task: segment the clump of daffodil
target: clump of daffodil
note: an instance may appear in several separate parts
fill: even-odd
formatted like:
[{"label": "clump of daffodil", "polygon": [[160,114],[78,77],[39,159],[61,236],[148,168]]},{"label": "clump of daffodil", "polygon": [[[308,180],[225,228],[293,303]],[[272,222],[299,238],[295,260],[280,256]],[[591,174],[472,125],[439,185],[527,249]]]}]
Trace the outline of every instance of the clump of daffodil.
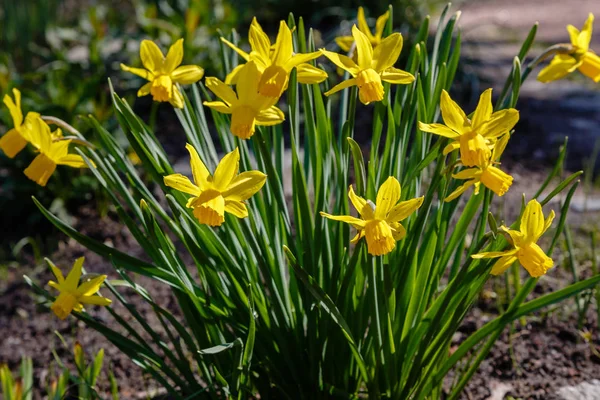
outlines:
[{"label": "clump of daffodil", "polygon": [[353,78],[343,81],[324,94],[327,96],[354,85],[359,87],[359,99],[364,104],[382,100],[384,96],[383,81],[395,84],[408,84],[414,81],[414,75],[393,67],[401,52],[403,41],[401,34],[394,33],[382,40],[378,46],[374,49],[367,36],[354,25],[352,29],[352,34],[356,42],[357,62],[344,55],[322,49],[323,54],[339,67],[349,72]]},{"label": "clump of daffodil", "polygon": [[400,184],[396,178],[390,176],[381,186],[378,191],[375,204],[355,194],[351,185],[349,188],[348,197],[359,214],[360,218],[349,216],[336,216],[321,212],[322,217],[348,223],[358,230],[357,234],[350,242],[355,243],[363,237],[366,238],[369,253],[376,256],[387,254],[395,248],[396,241],[400,240],[406,235],[406,231],[400,222],[405,219],[418,209],[423,204],[423,197],[400,202],[401,189]]},{"label": "clump of daffodil", "polygon": [[248,211],[244,202],[261,189],[266,180],[266,175],[259,171],[249,171],[238,174],[240,157],[238,148],[224,156],[217,167],[212,177],[207,168],[200,158],[195,148],[188,143],[186,147],[190,154],[190,162],[194,183],[181,174],[174,174],[164,177],[165,185],[192,195],[185,206],[193,210],[193,214],[201,224],[206,224],[210,226],[220,226],[224,221],[225,211],[239,218],[244,218],[248,216]]},{"label": "clump of daffodil", "polygon": [[203,102],[203,104],[219,112],[231,115],[231,132],[236,136],[242,139],[248,139],[255,133],[255,125],[267,126],[279,124],[285,120],[283,112],[274,105],[278,99],[261,95],[258,90],[261,74],[254,61],[248,61],[239,73],[239,80],[236,86],[237,96],[231,87],[214,77],[208,77],[205,81],[206,87],[219,97],[222,101]]},{"label": "clump of daffodil", "polygon": [[121,64],[121,68],[125,71],[133,73],[149,81],[139,89],[137,95],[139,97],[151,94],[154,101],[163,102],[168,102],[178,108],[183,108],[184,104],[184,99],[176,84],[191,84],[197,82],[203,77],[204,71],[201,67],[194,65],[180,65],[183,59],[183,39],[179,39],[170,48],[166,57],[155,43],[149,40],[143,40],[140,47],[140,55],[144,68],[134,68]]},{"label": "clump of daffodil", "polygon": [[506,134],[497,141],[489,158],[477,161],[475,167],[462,170],[456,174],[451,175],[456,179],[468,180],[445,199],[446,202],[452,201],[466,191],[469,187],[474,185],[474,194],[479,195],[480,185],[482,184],[499,196],[503,196],[508,190],[513,182],[513,177],[495,166],[503,152],[509,139],[509,134]]},{"label": "clump of daffodil", "polygon": [[519,261],[532,277],[539,277],[545,274],[549,269],[553,267],[553,260],[544,253],[537,243],[536,243],[545,231],[550,227],[555,216],[552,210],[545,220],[541,205],[537,200],[531,200],[527,205],[521,218],[520,226],[520,230],[513,230],[503,226],[501,228],[508,236],[508,238],[514,248],[506,251],[480,253],[471,256],[475,259],[499,258],[492,268],[491,273],[495,275],[501,274],[517,260]]},{"label": "clump of daffodil", "polygon": [[[280,21],[279,31],[275,42],[272,47],[270,40],[256,19],[254,17],[249,30],[249,40],[252,52],[247,53],[224,38],[220,39],[235,51],[247,62],[254,61],[258,69],[262,73],[258,86],[258,90],[261,95],[278,99],[287,87],[291,70],[296,68],[298,82],[308,84],[321,82],[327,78],[326,72],[307,63],[307,62],[320,56],[321,52],[315,52],[303,54],[294,54],[292,38],[292,32],[284,21]],[[239,75],[244,65],[238,65],[226,78],[226,84],[236,84],[241,79]]]},{"label": "clump of daffodil", "polygon": [[57,317],[64,320],[73,310],[79,312],[83,310],[83,305],[86,304],[105,306],[111,304],[111,300],[101,296],[95,295],[106,278],[106,275],[101,275],[93,278],[79,285],[84,261],[84,256],[76,260],[71,270],[65,279],[60,270],[50,260],[46,259],[58,282],[50,281],[47,284],[61,293],[59,295],[51,306],[51,310],[55,313]]},{"label": "clump of daffodil", "polygon": [[52,134],[49,126],[39,117],[32,120],[30,129],[28,131],[28,139],[39,152],[39,153],[24,172],[26,176],[40,185],[45,186],[48,180],[56,169],[57,165],[64,165],[75,168],[87,168],[87,165],[81,156],[76,154],[69,154],[68,150],[71,140],[52,140],[63,136],[59,128]]},{"label": "clump of daffodil", "polygon": [[556,55],[551,61],[549,65],[542,69],[538,75],[537,79],[542,82],[546,83],[552,81],[559,80],[577,69],[584,75],[590,78],[596,82],[600,82],[600,57],[591,50],[589,48],[592,36],[594,15],[590,13],[581,31],[572,25],[567,26],[572,48],[567,54],[561,53]]},{"label": "clump of daffodil", "polygon": [[[387,11],[382,15],[377,18],[374,35],[371,31],[367,23],[363,7],[359,7],[358,10],[357,20],[358,28],[361,32],[365,34],[374,49],[380,44],[385,26],[391,12]],[[335,38],[335,41],[342,50],[349,53],[355,40],[353,36],[343,36]]]},{"label": "clump of daffodil", "polygon": [[15,156],[26,146],[29,139],[28,131],[30,130],[31,124],[34,119],[40,118],[40,114],[30,111],[24,119],[21,107],[21,92],[15,88],[13,89],[14,101],[9,95],[5,95],[3,102],[8,108],[13,121],[14,128],[10,130],[0,138],[0,148],[9,158],[13,158]]},{"label": "clump of daffodil", "polygon": [[515,109],[507,109],[494,112],[491,100],[492,91],[491,87],[482,93],[472,119],[468,118],[464,111],[451,99],[449,94],[444,89],[441,94],[440,107],[444,124],[435,123],[429,124],[419,122],[418,126],[421,131],[428,132],[452,139],[451,143],[443,149],[444,155],[460,148],[460,157],[462,164],[468,167],[482,165],[482,160],[487,161],[491,156],[491,149],[498,138],[511,130],[519,120],[519,112]]}]

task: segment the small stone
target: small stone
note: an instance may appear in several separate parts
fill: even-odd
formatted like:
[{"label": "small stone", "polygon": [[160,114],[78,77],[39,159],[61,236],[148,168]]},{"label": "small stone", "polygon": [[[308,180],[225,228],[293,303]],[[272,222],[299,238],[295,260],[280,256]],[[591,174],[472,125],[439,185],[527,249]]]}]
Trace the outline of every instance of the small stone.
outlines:
[{"label": "small stone", "polygon": [[589,382],[583,382],[577,385],[571,386],[566,386],[559,389],[557,393],[560,399],[567,400],[600,400],[600,380],[595,379]]}]

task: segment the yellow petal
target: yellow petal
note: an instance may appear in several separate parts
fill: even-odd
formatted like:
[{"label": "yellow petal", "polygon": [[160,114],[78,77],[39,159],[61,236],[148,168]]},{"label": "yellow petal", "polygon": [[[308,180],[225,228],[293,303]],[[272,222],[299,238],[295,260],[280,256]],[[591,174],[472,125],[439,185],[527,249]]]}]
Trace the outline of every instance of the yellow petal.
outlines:
[{"label": "yellow petal", "polygon": [[284,114],[278,107],[273,106],[265,110],[261,110],[256,116],[255,120],[257,125],[268,126],[276,125],[281,123],[286,120]]},{"label": "yellow petal", "polygon": [[454,139],[459,137],[459,133],[456,132],[445,125],[437,123],[428,124],[420,122],[419,121],[418,126],[419,130],[439,135],[445,137],[449,138]]},{"label": "yellow petal", "polygon": [[352,28],[352,34],[355,40],[356,44],[357,64],[360,69],[366,69],[371,68],[372,63],[373,59],[373,48],[368,37],[362,32],[354,25]]},{"label": "yellow petal", "polygon": [[180,84],[190,84],[194,83],[198,81],[202,78],[204,74],[204,70],[200,67],[195,65],[186,65],[178,67],[172,72],[171,76],[173,81]]},{"label": "yellow petal", "polygon": [[548,230],[552,223],[555,217],[555,215],[554,210],[551,210],[547,218],[546,218],[542,234],[546,232]]},{"label": "yellow petal", "polygon": [[[164,56],[162,52],[159,48],[153,41],[147,40],[142,40],[140,48],[140,56],[143,64],[146,69],[154,73],[160,70],[163,64]],[[129,71],[134,73],[134,71]]]},{"label": "yellow petal", "polygon": [[451,99],[447,91],[443,89],[441,97],[440,107],[443,119],[446,125],[453,130],[457,132],[462,134],[466,129],[470,128],[470,124],[468,119],[466,115],[462,109]]},{"label": "yellow petal", "polygon": [[258,89],[261,78],[261,74],[258,70],[255,61],[251,61],[246,64],[239,74],[239,77],[236,89],[240,102],[249,105],[254,105],[255,102],[258,95]]},{"label": "yellow petal", "polygon": [[326,96],[330,96],[330,95],[347,88],[353,86],[357,84],[357,82],[355,78],[350,78],[333,87],[333,88],[323,94]]},{"label": "yellow petal", "polygon": [[352,185],[350,185],[348,193],[349,198],[354,207],[360,215],[362,219],[367,220],[374,219],[374,211],[371,203],[365,199],[355,194]]},{"label": "yellow petal", "polygon": [[227,85],[218,79],[214,77],[208,77],[205,81],[205,86],[221,99],[229,105],[237,104],[237,97],[234,91]]},{"label": "yellow petal", "polygon": [[292,36],[291,31],[285,22],[283,21],[280,21],[279,31],[276,40],[274,53],[271,59],[273,64],[282,66],[291,58],[293,53]]},{"label": "yellow petal", "polygon": [[389,220],[388,222],[392,231],[393,238],[396,242],[402,239],[406,236],[406,230],[402,224],[395,222],[397,223],[389,223]]},{"label": "yellow petal", "polygon": [[453,178],[458,179],[464,180],[467,179],[472,179],[478,177],[480,174],[480,170],[477,168],[467,168],[469,169],[464,169],[455,174],[452,175]]},{"label": "yellow petal", "polygon": [[302,53],[294,55],[285,63],[284,67],[286,70],[288,72],[295,67],[299,65],[319,57],[323,54],[319,51],[315,52],[307,53]]},{"label": "yellow petal", "polygon": [[234,178],[226,189],[222,194],[227,200],[242,201],[246,200],[256,193],[262,188],[266,181],[267,175],[259,171],[247,171],[240,174]]},{"label": "yellow petal", "polygon": [[[413,75],[408,72],[396,68],[390,67],[381,73],[381,79],[384,81],[395,84],[408,84],[412,83],[415,79]],[[378,46],[376,49],[380,48]]]},{"label": "yellow petal", "polygon": [[579,35],[578,39],[577,44],[579,48],[586,51],[589,49],[589,45],[592,37],[593,31],[594,14],[589,13],[588,17]]},{"label": "yellow petal", "polygon": [[335,40],[336,44],[340,47],[340,49],[346,52],[349,52],[354,42],[354,38],[351,36],[342,36],[340,37],[336,37]]},{"label": "yellow petal", "polygon": [[570,25],[567,25],[567,30],[569,34],[570,38],[570,40],[573,46],[578,46],[578,39],[580,32],[577,28],[572,25],[568,24]]},{"label": "yellow petal", "polygon": [[210,102],[206,101],[202,104],[221,113],[227,114],[231,114],[232,112],[232,108],[224,102],[220,101],[216,101]]},{"label": "yellow petal", "polygon": [[82,271],[82,267],[85,259],[84,257],[79,257],[75,262],[72,269],[67,276],[64,283],[64,287],[71,291],[76,291],[81,275]]},{"label": "yellow petal", "polygon": [[297,75],[297,79],[299,83],[306,84],[312,84],[319,83],[323,81],[328,77],[327,73],[323,70],[312,65],[307,63],[303,63],[296,66]]},{"label": "yellow petal", "polygon": [[130,72],[143,78],[147,80],[152,81],[154,78],[154,74],[146,69],[130,67],[124,64],[120,64],[120,66],[123,71]]},{"label": "yellow petal", "polygon": [[378,72],[381,72],[393,66],[397,61],[403,46],[403,42],[402,35],[398,33],[394,33],[381,41],[376,47],[372,55],[372,63],[371,67]]},{"label": "yellow petal", "polygon": [[483,170],[479,178],[481,183],[492,191],[499,196],[503,196],[509,189],[513,182],[513,177],[498,168],[493,166],[489,166]]},{"label": "yellow petal", "polygon": [[80,155],[76,154],[68,154],[58,159],[57,160],[57,164],[62,165],[68,166],[74,168],[88,168],[88,166],[84,160]]},{"label": "yellow petal", "polygon": [[63,284],[65,279],[61,271],[52,261],[47,258],[45,258],[46,263],[47,262],[51,269],[54,275],[58,281],[58,284]]},{"label": "yellow petal", "polygon": [[382,37],[385,26],[389,18],[390,13],[389,10],[377,18],[376,23],[375,31],[375,35],[374,35],[376,39],[379,38],[379,39]]},{"label": "yellow petal", "polygon": [[0,149],[5,153],[7,157],[12,158],[22,150],[27,144],[27,140],[14,128],[10,130],[0,138]]},{"label": "yellow petal", "polygon": [[269,38],[262,29],[255,17],[254,17],[249,30],[249,34],[248,39],[253,52],[254,51],[257,52],[261,57],[265,59],[269,59],[270,55],[270,50],[271,44]]},{"label": "yellow petal", "polygon": [[553,262],[552,258],[548,257],[537,244],[533,243],[518,250],[517,256],[520,262],[532,277],[536,278],[546,274],[547,271],[553,267]]},{"label": "yellow petal", "polygon": [[479,130],[479,133],[486,138],[490,139],[492,138],[496,138],[509,132],[515,126],[519,119],[519,112],[515,109],[510,108],[493,113],[487,122],[483,124]]},{"label": "yellow petal", "polygon": [[145,84],[138,90],[137,95],[139,97],[145,96],[151,93],[152,83],[153,82],[149,82]]},{"label": "yellow petal", "polygon": [[537,77],[538,81],[545,83],[553,81],[558,80],[564,77],[568,74],[574,71],[582,62],[578,62],[573,56],[562,54],[557,54],[552,60],[549,65],[548,65],[540,71]]},{"label": "yellow petal", "polygon": [[5,95],[3,101],[9,110],[13,121],[13,125],[16,129],[21,126],[23,122],[23,114],[21,108],[21,93],[17,88],[13,88],[14,101],[9,95]]},{"label": "yellow petal", "polygon": [[225,203],[224,211],[229,213],[232,214],[238,218],[245,218],[248,216],[248,212],[247,208],[245,204],[239,201],[230,200],[226,200]]},{"label": "yellow petal", "polygon": [[400,198],[401,193],[401,189],[400,184],[396,178],[391,175],[381,186],[378,191],[376,199],[375,218],[378,219],[385,219],[385,218],[392,208],[398,201]]},{"label": "yellow petal", "polygon": [[77,289],[75,293],[79,296],[90,296],[96,293],[100,288],[102,284],[107,277],[106,275],[101,275],[81,284]]},{"label": "yellow petal", "polygon": [[451,142],[451,143],[444,147],[443,151],[443,155],[446,155],[453,151],[454,151],[460,148],[460,142],[456,141]]},{"label": "yellow petal", "polygon": [[331,61],[337,66],[348,72],[354,77],[359,73],[359,68],[357,64],[350,58],[344,55],[322,49],[321,52]]},{"label": "yellow petal", "polygon": [[205,165],[202,161],[196,149],[192,145],[188,143],[186,147],[190,155],[190,164],[194,181],[197,187],[202,189],[208,187],[208,181],[210,173]]},{"label": "yellow petal", "polygon": [[233,151],[225,155],[220,162],[215,171],[214,176],[213,182],[216,189],[222,192],[226,190],[230,184],[232,180],[238,172],[239,166],[239,149],[236,147]]},{"label": "yellow petal", "polygon": [[524,237],[524,241],[530,241],[535,242],[540,237],[544,230],[545,224],[543,213],[541,205],[537,200],[534,199],[529,201],[522,216],[520,226],[520,230]]},{"label": "yellow petal", "polygon": [[185,176],[181,174],[172,174],[164,177],[164,184],[169,187],[173,188],[179,191],[190,194],[197,197],[200,193],[200,189],[195,185]]},{"label": "yellow petal", "polygon": [[363,220],[355,217],[349,216],[339,216],[331,215],[321,211],[320,214],[322,217],[333,220],[347,223],[351,225],[355,228],[359,230],[363,229],[367,223]]},{"label": "yellow petal", "polygon": [[24,174],[30,179],[34,181],[41,186],[45,186],[47,182],[54,172],[56,168],[56,163],[44,154],[38,154],[31,163],[24,171]]},{"label": "yellow petal", "polygon": [[472,123],[473,129],[478,129],[477,128],[488,120],[489,120],[493,112],[492,97],[492,90],[493,89],[489,88],[482,93],[480,97],[479,102],[475,111],[473,117]]},{"label": "yellow petal", "polygon": [[221,36],[221,41],[238,53],[245,61],[248,61],[250,57],[248,56],[250,55],[226,39],[222,37]]},{"label": "yellow petal", "polygon": [[389,212],[386,218],[387,221],[391,223],[401,221],[405,219],[417,210],[422,204],[424,200],[424,196],[412,199],[411,200],[403,201],[393,207]]},{"label": "yellow petal", "polygon": [[360,31],[366,35],[369,41],[373,41],[374,39],[373,35],[372,35],[365,16],[363,7],[359,7],[358,9],[357,18],[358,29],[360,29]]},{"label": "yellow petal", "polygon": [[219,195],[202,204],[194,205],[193,210],[193,214],[198,220],[201,224],[205,224],[211,226],[220,226],[224,222],[225,202],[222,196]]},{"label": "yellow petal", "polygon": [[507,255],[502,257],[495,263],[490,272],[493,275],[499,275],[506,271],[517,259],[517,256],[514,254],[510,254],[512,255]]},{"label": "yellow petal", "polygon": [[507,133],[499,138],[496,142],[493,149],[492,157],[491,161],[495,161],[499,160],[505,149],[511,134]]},{"label": "yellow petal", "polygon": [[485,252],[474,254],[471,257],[474,259],[486,259],[502,257],[504,256],[516,254],[517,250],[513,249],[514,250],[505,251]]},{"label": "yellow petal", "polygon": [[166,74],[171,74],[181,63],[183,59],[184,52],[183,45],[183,39],[179,39],[170,47],[166,57],[164,61],[163,72]]},{"label": "yellow petal", "polygon": [[592,79],[596,83],[600,82],[600,57],[594,53],[588,51],[583,55],[581,64],[578,68],[581,73],[586,76]]},{"label": "yellow petal", "polygon": [[239,74],[240,72],[243,68],[245,64],[240,64],[235,67],[226,77],[225,82],[228,85],[236,85],[239,78]]},{"label": "yellow petal", "polygon": [[83,296],[79,298],[80,303],[102,306],[107,306],[111,304],[113,302],[109,299],[104,297],[98,296]]},{"label": "yellow petal", "polygon": [[469,180],[459,187],[457,189],[444,199],[445,202],[449,202],[457,198],[458,197],[467,190],[470,186],[474,185],[477,181],[475,180]]},{"label": "yellow petal", "polygon": [[172,93],[169,99],[169,102],[173,107],[178,108],[183,108],[185,103],[183,96],[176,85],[172,85]]},{"label": "yellow petal", "polygon": [[365,225],[365,236],[368,248],[368,253],[375,256],[384,255],[392,251],[395,247],[395,241],[393,233],[390,226],[384,221],[373,220]]}]

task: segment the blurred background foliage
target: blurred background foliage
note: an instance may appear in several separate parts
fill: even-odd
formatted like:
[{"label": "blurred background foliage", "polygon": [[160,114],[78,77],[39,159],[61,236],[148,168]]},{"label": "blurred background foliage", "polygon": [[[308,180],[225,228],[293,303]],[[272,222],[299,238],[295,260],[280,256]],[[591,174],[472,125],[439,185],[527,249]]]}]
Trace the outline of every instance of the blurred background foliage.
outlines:
[{"label": "blurred background foliage", "polygon": [[[349,33],[359,6],[365,6],[370,25],[374,26],[374,19],[387,10],[389,1],[374,1],[367,4],[351,0],[236,0],[35,0],[5,1],[0,8],[0,93],[2,97],[17,86],[23,93],[23,112],[33,111],[60,118],[72,125],[92,141],[91,132],[78,116],[92,114],[111,131],[117,131],[109,100],[108,77],[117,91],[127,97],[141,115],[156,121],[155,129],[166,136],[179,130],[173,110],[162,107],[157,111],[149,98],[136,99],[135,94],[141,83],[136,78],[119,70],[120,62],[139,67],[139,42],[149,37],[165,49],[177,38],[185,38],[185,62],[201,65],[208,75],[221,75],[219,34],[229,35],[234,29],[245,39],[251,19],[256,16],[266,31],[273,36],[279,20],[286,19],[290,11],[304,18],[307,25],[313,27],[320,46],[335,48],[334,37]],[[44,189],[26,178],[23,171],[35,155],[25,152],[12,159],[0,153],[0,223],[5,228],[0,245],[0,262],[16,257],[11,248],[24,239],[45,251],[51,251],[57,240],[49,225],[36,210],[30,198],[33,194],[48,207],[64,216],[77,210],[81,205],[95,202],[94,208],[103,211],[103,199],[99,197],[95,180],[83,170],[61,168]],[[441,0],[393,0],[394,25],[404,33],[407,43],[421,18]],[[4,134],[13,124],[7,109],[3,104],[0,108],[0,133]]]}]

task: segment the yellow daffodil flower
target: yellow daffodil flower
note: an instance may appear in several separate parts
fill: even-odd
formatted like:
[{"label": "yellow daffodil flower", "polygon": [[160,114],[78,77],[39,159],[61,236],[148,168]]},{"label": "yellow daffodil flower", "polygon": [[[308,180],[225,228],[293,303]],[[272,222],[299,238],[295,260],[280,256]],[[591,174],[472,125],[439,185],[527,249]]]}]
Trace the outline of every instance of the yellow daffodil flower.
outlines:
[{"label": "yellow daffodil flower", "polygon": [[244,202],[261,189],[266,180],[266,175],[259,171],[249,171],[238,174],[240,156],[238,148],[224,156],[217,167],[212,177],[207,168],[201,160],[195,148],[189,144],[185,145],[191,156],[190,162],[194,183],[181,174],[174,174],[164,177],[165,185],[193,196],[188,200],[186,207],[192,209],[194,215],[201,224],[206,224],[210,226],[220,226],[224,221],[224,213],[228,212],[239,218],[244,218],[248,216],[248,211]]},{"label": "yellow daffodil flower", "polygon": [[[280,21],[279,32],[273,47],[269,38],[254,17],[249,30],[249,40],[252,52],[247,53],[224,38],[220,39],[235,51],[246,61],[254,61],[262,75],[257,89],[261,95],[273,98],[279,98],[286,89],[292,69],[296,68],[298,82],[308,84],[323,82],[327,77],[326,72],[307,63],[309,61],[319,57],[322,53],[316,52],[304,54],[293,54],[292,32],[284,21]],[[244,65],[238,65],[227,77],[225,83],[234,85],[240,80],[239,74]]]},{"label": "yellow daffodil flower", "polygon": [[361,218],[349,216],[335,216],[320,211],[321,216],[334,220],[348,223],[358,230],[357,234],[350,242],[355,243],[363,237],[366,238],[369,253],[376,256],[387,254],[395,248],[396,241],[400,240],[406,235],[406,231],[400,222],[417,210],[423,204],[423,197],[400,202],[401,189],[400,184],[396,178],[390,176],[382,185],[378,191],[375,204],[355,194],[351,185],[349,189],[348,196]]},{"label": "yellow daffodil flower", "polygon": [[101,275],[93,278],[79,285],[80,278],[82,273],[82,268],[84,261],[84,256],[76,260],[71,270],[65,279],[60,270],[50,260],[46,259],[58,282],[50,281],[47,284],[61,293],[59,295],[51,306],[51,310],[55,313],[57,317],[63,320],[74,310],[78,312],[82,311],[85,304],[104,306],[111,304],[111,300],[101,296],[95,295],[106,278],[106,275]]},{"label": "yellow daffodil flower", "polygon": [[9,158],[13,158],[15,156],[27,145],[30,127],[33,120],[40,117],[40,114],[30,111],[24,119],[21,107],[21,92],[15,88],[13,89],[14,101],[9,95],[5,95],[3,102],[8,108],[13,121],[14,128],[10,130],[0,138],[0,148]]},{"label": "yellow daffodil flower", "polygon": [[395,84],[408,84],[414,81],[414,75],[393,67],[401,52],[403,42],[401,34],[395,33],[382,40],[380,44],[374,49],[367,36],[354,25],[352,31],[357,50],[357,62],[346,56],[322,49],[323,54],[339,67],[349,72],[353,77],[335,86],[324,95],[328,96],[353,85],[359,86],[359,99],[364,105],[374,101],[382,101],[384,93],[383,81]]},{"label": "yellow daffodil flower", "polygon": [[419,122],[418,126],[420,130],[449,138],[454,141],[443,149],[444,155],[460,148],[460,159],[463,165],[468,167],[485,164],[491,155],[491,148],[499,136],[503,135],[511,130],[519,120],[519,112],[515,109],[507,109],[494,112],[491,100],[492,91],[491,87],[482,93],[472,119],[469,119],[465,113],[444,89],[442,92],[440,106],[444,124],[435,123],[429,124]]},{"label": "yellow daffodil flower", "polygon": [[203,102],[203,104],[219,112],[232,115],[230,131],[236,136],[242,139],[248,139],[255,133],[255,125],[269,126],[279,124],[285,120],[283,112],[274,105],[278,99],[261,95],[258,90],[261,75],[254,61],[249,61],[239,73],[239,81],[236,87],[237,94],[227,85],[215,77],[208,77],[205,81],[206,87],[219,97],[222,101]]},{"label": "yellow daffodil flower", "polygon": [[[382,15],[378,17],[376,23],[375,32],[373,35],[367,23],[363,7],[358,8],[357,22],[359,30],[366,35],[373,48],[375,48],[380,44],[385,26],[390,14],[388,10]],[[335,41],[342,50],[349,53],[355,40],[353,36],[342,36],[335,38]]]},{"label": "yellow daffodil flower", "polygon": [[163,102],[168,102],[177,108],[183,108],[184,104],[184,99],[176,84],[191,84],[197,82],[203,77],[204,71],[201,67],[194,65],[180,65],[183,59],[183,39],[179,39],[170,48],[166,57],[155,43],[149,40],[143,40],[140,47],[140,55],[144,68],[133,68],[121,63],[121,68],[125,71],[130,72],[150,81],[141,87],[137,94],[139,97],[151,94],[154,101]]},{"label": "yellow daffodil flower", "polygon": [[573,51],[568,54],[558,54],[551,60],[550,64],[541,70],[537,78],[540,81],[545,83],[561,79],[577,69],[583,74],[596,82],[600,82],[600,57],[591,50],[589,48],[592,36],[594,15],[590,13],[581,31],[572,25],[567,26]]},{"label": "yellow daffodil flower", "polygon": [[478,196],[481,183],[499,196],[503,196],[508,190],[513,182],[513,177],[494,166],[497,162],[505,148],[509,138],[509,134],[505,134],[497,142],[491,154],[489,159],[473,168],[469,168],[452,175],[455,179],[467,180],[468,181],[458,188],[444,200],[447,202],[452,201],[466,191],[470,186],[475,185],[474,194]]},{"label": "yellow daffodil flower", "polygon": [[539,277],[545,274],[549,269],[553,267],[553,260],[545,254],[536,242],[546,230],[550,227],[555,216],[552,210],[545,220],[540,203],[535,200],[531,200],[527,205],[521,219],[519,231],[513,230],[503,226],[500,228],[509,235],[509,240],[515,249],[505,251],[480,253],[471,256],[475,259],[499,258],[492,268],[491,273],[495,276],[501,274],[517,260],[519,261],[532,277]]},{"label": "yellow daffodil flower", "polygon": [[24,172],[26,176],[40,185],[45,186],[48,180],[53,173],[58,165],[64,165],[76,168],[87,168],[87,165],[81,156],[76,154],[68,154],[68,147],[72,140],[65,140],[53,141],[53,137],[57,138],[62,136],[61,132],[51,133],[50,128],[41,118],[37,118],[32,121],[31,128],[28,133],[30,142],[38,149],[39,153]]}]

